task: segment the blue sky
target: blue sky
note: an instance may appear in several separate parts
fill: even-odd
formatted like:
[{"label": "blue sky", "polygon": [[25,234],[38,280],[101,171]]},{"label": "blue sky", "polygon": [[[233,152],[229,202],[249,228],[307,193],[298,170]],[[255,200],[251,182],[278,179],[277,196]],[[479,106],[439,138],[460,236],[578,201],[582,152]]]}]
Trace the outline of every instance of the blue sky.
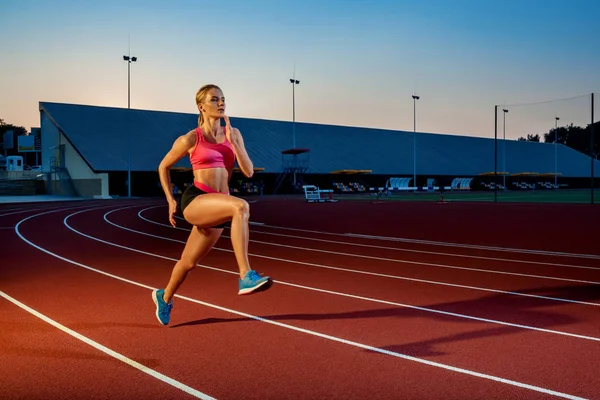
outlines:
[{"label": "blue sky", "polygon": [[[494,105],[536,102],[596,93],[596,104],[600,103],[600,2],[591,0],[551,1],[432,0],[412,1],[361,0],[299,1],[246,0],[202,1],[68,1],[0,0],[0,119],[29,128],[39,125],[38,101],[49,101],[119,107],[127,107],[127,64],[122,59],[131,44],[131,54],[139,58],[131,70],[131,108],[196,113],[194,98],[197,88],[206,83],[217,83],[225,91],[230,116],[284,120],[292,119],[292,89],[289,79],[296,70],[296,121],[402,130],[413,130],[413,92],[422,97],[417,103],[417,131],[493,137]],[[585,125],[590,122],[589,95],[574,100],[511,108],[507,116],[507,137],[512,139],[531,133],[542,133],[553,127],[555,114],[561,116],[561,122]]]}]

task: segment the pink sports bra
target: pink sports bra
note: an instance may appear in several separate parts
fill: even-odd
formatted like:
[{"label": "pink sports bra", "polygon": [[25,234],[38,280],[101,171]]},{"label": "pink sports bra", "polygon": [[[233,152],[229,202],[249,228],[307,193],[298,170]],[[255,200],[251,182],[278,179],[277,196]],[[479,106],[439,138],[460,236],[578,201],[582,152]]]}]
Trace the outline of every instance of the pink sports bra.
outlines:
[{"label": "pink sports bra", "polygon": [[190,156],[190,161],[193,170],[211,168],[224,168],[231,169],[234,167],[235,157],[235,153],[231,144],[226,137],[224,142],[219,144],[214,144],[206,141],[202,132],[199,127],[196,130],[196,144],[194,149]]}]

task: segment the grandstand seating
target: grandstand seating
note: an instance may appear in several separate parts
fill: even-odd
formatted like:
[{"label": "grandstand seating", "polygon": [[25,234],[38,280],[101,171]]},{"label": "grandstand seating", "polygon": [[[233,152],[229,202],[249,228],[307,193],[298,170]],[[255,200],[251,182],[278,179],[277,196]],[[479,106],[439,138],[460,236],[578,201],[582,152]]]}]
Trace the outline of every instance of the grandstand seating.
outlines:
[{"label": "grandstand seating", "polygon": [[[51,135],[55,123],[94,172],[124,171],[127,166],[127,139],[140,144],[131,150],[132,171],[155,171],[158,164],[175,139],[197,125],[197,114],[123,109],[119,108],[40,102],[42,136]],[[413,132],[295,122],[297,145],[309,149],[311,154],[306,174],[328,174],[336,170],[368,169],[377,175],[413,175]],[[487,138],[417,132],[417,161],[416,170],[418,176],[475,176],[484,171],[494,170],[494,139]],[[539,170],[554,171],[554,152],[558,149],[559,171],[566,177],[589,177],[589,157],[563,145],[517,141],[506,141],[506,169],[516,171]],[[243,132],[246,148],[254,163],[273,173],[282,173],[281,152],[290,148],[291,122],[232,117],[232,124]],[[183,159],[177,166],[189,166],[189,160]],[[44,147],[42,157],[49,157],[50,151]],[[106,148],[111,148],[111,154],[107,157]],[[90,125],[91,120],[101,122]],[[600,161],[596,169],[600,173]]]},{"label": "grandstand seating", "polygon": [[350,182],[346,184],[342,182],[333,182],[333,186],[335,191],[341,193],[363,192],[367,191],[367,188],[362,184],[358,182]]},{"label": "grandstand seating", "polygon": [[451,184],[451,190],[471,190],[471,189],[470,185],[473,180],[473,178],[467,178],[463,177],[459,178],[454,178]]},{"label": "grandstand seating", "polygon": [[414,187],[409,187],[409,185],[410,181],[414,179],[411,177],[391,177],[386,183],[386,187],[390,190],[414,190]]}]

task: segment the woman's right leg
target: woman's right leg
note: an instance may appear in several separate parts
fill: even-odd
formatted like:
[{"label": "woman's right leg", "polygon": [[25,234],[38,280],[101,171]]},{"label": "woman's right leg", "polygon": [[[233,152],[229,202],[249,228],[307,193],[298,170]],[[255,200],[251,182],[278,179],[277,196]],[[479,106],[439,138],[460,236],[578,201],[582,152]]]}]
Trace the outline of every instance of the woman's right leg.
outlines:
[{"label": "woman's right leg", "polygon": [[269,276],[261,278],[250,266],[248,255],[249,229],[248,225],[250,212],[249,204],[245,200],[224,194],[209,193],[195,198],[184,210],[184,217],[191,224],[200,227],[208,227],[221,224],[230,220],[231,222],[231,239],[240,274],[239,294],[245,294],[250,293],[265,284],[270,282]]}]

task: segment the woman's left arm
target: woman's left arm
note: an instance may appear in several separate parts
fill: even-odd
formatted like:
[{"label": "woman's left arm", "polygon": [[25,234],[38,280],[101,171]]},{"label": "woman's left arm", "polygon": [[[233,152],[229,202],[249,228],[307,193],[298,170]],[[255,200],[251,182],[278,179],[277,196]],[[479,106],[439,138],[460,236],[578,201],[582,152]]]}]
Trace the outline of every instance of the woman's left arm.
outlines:
[{"label": "woman's left arm", "polygon": [[237,161],[241,171],[246,177],[251,178],[254,172],[253,164],[245,148],[244,141],[240,131],[236,128],[233,128],[232,137],[232,143],[234,150],[236,154]]},{"label": "woman's left arm", "polygon": [[244,141],[240,131],[236,128],[232,128],[229,119],[226,115],[224,118],[226,123],[226,132],[227,138],[232,145],[235,153],[237,161],[241,171],[246,177],[251,178],[254,172],[253,164],[245,148]]}]

